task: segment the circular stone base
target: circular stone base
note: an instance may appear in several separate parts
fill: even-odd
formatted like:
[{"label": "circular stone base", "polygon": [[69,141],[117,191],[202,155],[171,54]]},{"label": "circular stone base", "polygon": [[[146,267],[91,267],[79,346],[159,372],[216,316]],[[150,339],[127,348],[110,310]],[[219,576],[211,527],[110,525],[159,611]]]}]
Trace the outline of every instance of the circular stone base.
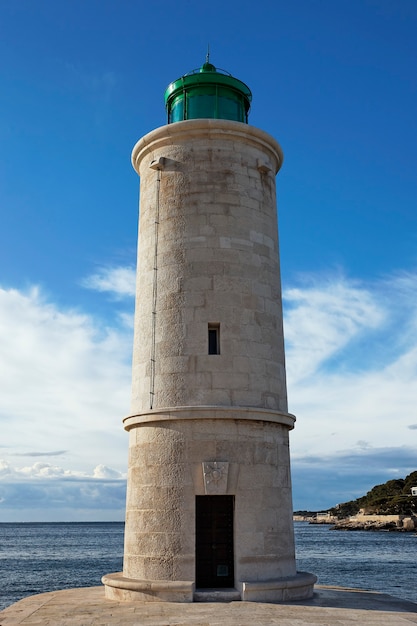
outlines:
[{"label": "circular stone base", "polygon": [[194,581],[169,581],[159,580],[149,581],[126,578],[121,572],[106,575],[102,577],[102,582],[105,587],[105,597],[112,600],[121,601],[144,601],[148,602],[152,601],[181,602],[193,602]]},{"label": "circular stone base", "polygon": [[306,572],[297,572],[296,576],[287,578],[281,578],[274,580],[247,582],[243,582],[242,587],[242,600],[253,602],[274,602],[304,600],[313,597],[314,585],[317,581],[317,576]]},{"label": "circular stone base", "polygon": [[[193,581],[150,581],[138,580],[124,577],[122,573],[114,573],[103,576],[102,581],[105,587],[105,595],[108,599],[120,601],[148,601],[185,602],[204,601],[204,593],[207,592],[207,601],[212,601],[213,590],[199,590],[196,594],[199,598],[195,598],[195,586]],[[317,577],[312,574],[304,572],[297,572],[296,576],[265,581],[243,582],[238,585],[240,592],[240,599],[248,602],[274,602],[304,600],[312,597]],[[226,602],[230,601],[227,594],[223,597]],[[218,597],[222,601],[223,595]]]}]

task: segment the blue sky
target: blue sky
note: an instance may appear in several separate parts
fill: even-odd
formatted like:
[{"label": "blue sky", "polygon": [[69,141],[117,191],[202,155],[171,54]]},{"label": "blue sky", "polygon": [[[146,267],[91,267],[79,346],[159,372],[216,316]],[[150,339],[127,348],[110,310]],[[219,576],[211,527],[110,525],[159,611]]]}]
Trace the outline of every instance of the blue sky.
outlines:
[{"label": "blue sky", "polygon": [[361,495],[374,485],[417,469],[417,37],[417,3],[413,0],[322,0],[211,2],[148,3],[130,0],[106,1],[3,0],[0,7],[0,141],[0,521],[122,520],[128,440],[120,422],[129,409],[134,275],[139,181],[130,164],[130,151],[140,136],[165,123],[163,93],[168,83],[203,63],[209,42],[212,62],[247,83],[254,94],[250,123],[272,134],[284,148],[285,162],[277,180],[289,398],[290,409],[298,418],[291,438],[294,508],[325,508]]}]

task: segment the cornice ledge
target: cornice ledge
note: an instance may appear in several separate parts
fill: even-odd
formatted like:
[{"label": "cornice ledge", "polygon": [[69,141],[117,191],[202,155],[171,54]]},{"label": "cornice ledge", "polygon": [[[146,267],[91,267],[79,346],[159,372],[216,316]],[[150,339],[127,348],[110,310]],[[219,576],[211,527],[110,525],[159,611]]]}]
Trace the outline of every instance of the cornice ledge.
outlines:
[{"label": "cornice ledge", "polygon": [[143,424],[166,421],[200,420],[209,419],[225,420],[232,419],[236,420],[261,421],[271,422],[284,425],[290,430],[294,428],[294,424],[296,420],[295,416],[289,413],[255,407],[225,406],[210,405],[208,406],[198,406],[168,407],[150,410],[127,416],[123,420],[124,428],[129,431],[133,427]]}]

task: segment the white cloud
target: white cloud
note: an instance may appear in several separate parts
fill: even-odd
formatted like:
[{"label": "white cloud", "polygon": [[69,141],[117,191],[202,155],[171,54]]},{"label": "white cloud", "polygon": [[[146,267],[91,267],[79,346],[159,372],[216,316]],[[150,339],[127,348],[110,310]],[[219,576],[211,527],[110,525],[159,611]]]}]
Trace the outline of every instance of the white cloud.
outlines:
[{"label": "white cloud", "polygon": [[108,480],[126,480],[126,474],[102,464],[98,465],[90,472],[72,470],[48,463],[42,462],[37,462],[30,466],[19,467],[12,464],[8,460],[0,459],[0,480],[7,477],[19,481],[23,479],[31,479],[35,480],[40,479],[80,479],[81,481],[94,479],[99,480],[103,479]]},{"label": "white cloud", "polygon": [[0,509],[2,521],[44,521],[123,520],[125,512],[126,474],[101,464],[90,471],[80,471],[68,469],[47,463],[38,462],[30,466],[20,467],[0,459]]},{"label": "white cloud", "polygon": [[99,479],[119,479],[127,477],[122,473],[107,466],[101,464],[94,468],[93,477]]},{"label": "white cloud", "polygon": [[13,470],[8,462],[2,459],[0,459],[0,478],[12,475],[13,474]]},{"label": "white cloud", "polygon": [[131,297],[135,295],[135,289],[136,271],[134,267],[121,267],[111,268],[102,268],[96,273],[86,278],[82,281],[82,285],[87,288],[101,292],[106,292],[111,294],[116,298]]},{"label": "white cloud", "polygon": [[58,450],[56,451],[46,451],[48,452],[42,451],[34,451],[16,454],[15,456],[30,457],[45,457],[60,456],[65,454],[69,451],[65,450]]},{"label": "white cloud", "polygon": [[103,327],[98,320],[74,310],[63,311],[44,298],[39,289],[33,288],[28,292],[0,289],[0,400],[0,455],[10,460],[14,454],[39,454],[64,447],[68,451],[61,457],[69,460],[72,467],[83,470],[92,465],[108,463],[125,467],[127,439],[121,425],[121,420],[128,410],[130,394],[130,377],[131,331],[123,327]]},{"label": "white cloud", "polygon": [[401,446],[406,442],[417,447],[417,433],[410,432],[410,425],[417,420],[417,335],[415,331],[417,276],[408,273],[406,283],[403,276],[368,285],[352,285],[344,279],[336,277],[333,281],[290,290],[289,307],[285,321],[290,409],[299,419],[291,437],[294,460],[309,453],[325,454],[330,450],[347,448],[355,449],[359,440],[370,442],[375,447],[388,445]]},{"label": "white cloud", "polygon": [[287,378],[296,381],[312,375],[326,360],[336,355],[354,338],[359,334],[376,328],[384,322],[385,312],[372,293],[342,278],[320,281],[316,278],[314,283],[311,278],[306,286],[287,288],[282,295],[286,304],[285,333],[287,352]]}]

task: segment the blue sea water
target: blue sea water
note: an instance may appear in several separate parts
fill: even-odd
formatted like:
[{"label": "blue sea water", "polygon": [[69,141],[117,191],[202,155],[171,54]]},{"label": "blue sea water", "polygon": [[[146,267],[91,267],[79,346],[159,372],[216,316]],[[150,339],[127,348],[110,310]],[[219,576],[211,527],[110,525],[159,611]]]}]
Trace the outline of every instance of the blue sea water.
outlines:
[{"label": "blue sea water", "polygon": [[[1,523],[0,528],[0,610],[26,596],[59,589],[99,585],[102,575],[122,570],[124,523],[35,523],[15,524]],[[417,535],[413,533],[398,533],[357,531],[353,532],[330,531],[328,526],[309,525],[303,522],[295,522],[297,565],[298,570],[315,573],[319,578],[319,584],[325,584],[374,590],[417,602]]]},{"label": "blue sea water", "polygon": [[410,532],[354,531],[332,531],[328,525],[310,525],[305,522],[294,522],[295,531],[297,564],[298,571],[307,571],[318,575],[318,584],[357,588],[381,592],[417,603],[417,534]]},{"label": "blue sea water", "polygon": [[100,585],[102,575],[122,570],[124,523],[24,523],[20,524],[0,523],[0,610],[26,596],[60,589]]}]

